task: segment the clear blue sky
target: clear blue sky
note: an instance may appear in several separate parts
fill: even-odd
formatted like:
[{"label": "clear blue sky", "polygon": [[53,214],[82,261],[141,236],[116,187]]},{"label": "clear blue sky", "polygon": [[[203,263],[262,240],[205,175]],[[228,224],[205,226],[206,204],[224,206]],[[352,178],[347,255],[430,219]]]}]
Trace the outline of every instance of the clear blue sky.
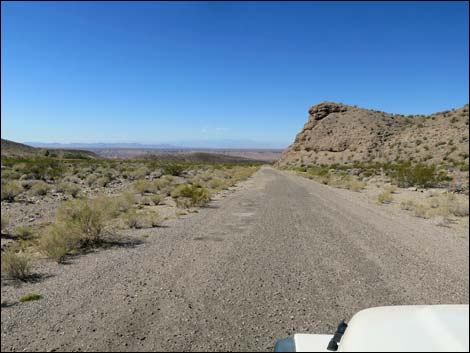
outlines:
[{"label": "clear blue sky", "polygon": [[261,146],[287,146],[306,122],[308,107],[326,100],[403,114],[430,113],[461,106],[468,102],[469,88],[469,10],[467,2],[448,2],[412,3],[296,2],[184,3],[119,2],[115,3],[2,2],[1,29],[1,111],[2,137],[18,141],[61,142],[126,142],[163,143],[236,140],[257,142]]}]

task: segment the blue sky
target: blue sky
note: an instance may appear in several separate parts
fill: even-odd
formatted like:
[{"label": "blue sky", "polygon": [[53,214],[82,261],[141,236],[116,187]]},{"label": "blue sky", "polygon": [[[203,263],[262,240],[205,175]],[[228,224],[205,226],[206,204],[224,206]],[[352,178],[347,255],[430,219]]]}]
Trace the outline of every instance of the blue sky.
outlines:
[{"label": "blue sky", "polygon": [[291,143],[306,121],[308,107],[326,100],[403,114],[430,113],[462,106],[469,101],[469,23],[467,2],[314,2],[239,2],[155,3],[147,2],[85,3],[35,2],[2,2],[1,35],[1,113],[2,137],[18,141],[61,142],[125,142],[223,145],[226,141],[236,141],[249,147],[283,147]]}]

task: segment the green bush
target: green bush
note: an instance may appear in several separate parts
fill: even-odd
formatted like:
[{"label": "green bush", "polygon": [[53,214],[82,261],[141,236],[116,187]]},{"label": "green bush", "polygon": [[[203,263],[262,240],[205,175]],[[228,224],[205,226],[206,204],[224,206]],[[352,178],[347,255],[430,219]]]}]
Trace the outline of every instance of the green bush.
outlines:
[{"label": "green bush", "polygon": [[171,196],[176,199],[181,198],[186,198],[190,200],[190,206],[202,206],[210,201],[210,195],[208,191],[204,188],[196,184],[192,185],[179,185],[175,187],[171,193]]},{"label": "green bush", "polygon": [[66,159],[79,159],[86,160],[90,159],[90,157],[83,154],[78,153],[66,152],[63,154],[63,158]]},{"label": "green bush", "polygon": [[163,173],[167,175],[178,176],[179,176],[184,172],[185,168],[184,166],[177,164],[167,164],[163,166]]},{"label": "green bush", "polygon": [[37,294],[31,293],[33,294],[28,294],[19,299],[20,302],[25,302],[39,300],[43,298],[43,296],[39,294]]},{"label": "green bush", "polygon": [[449,180],[448,176],[443,172],[438,172],[436,166],[430,166],[422,164],[410,165],[412,164],[401,164],[396,166],[392,174],[392,177],[399,187],[405,187],[415,186],[424,187],[431,187],[438,186],[443,182]]},{"label": "green bush", "polygon": [[133,183],[133,187],[136,192],[142,194],[142,195],[147,192],[151,193],[152,192],[154,191],[154,185],[151,183],[145,180],[138,180]]}]

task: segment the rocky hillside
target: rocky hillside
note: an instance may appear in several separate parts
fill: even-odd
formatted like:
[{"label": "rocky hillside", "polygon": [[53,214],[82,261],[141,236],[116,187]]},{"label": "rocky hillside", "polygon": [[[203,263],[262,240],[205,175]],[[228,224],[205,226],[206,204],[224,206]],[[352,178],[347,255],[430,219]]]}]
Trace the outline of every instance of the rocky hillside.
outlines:
[{"label": "rocky hillside", "polygon": [[55,149],[37,148],[27,145],[4,139],[1,139],[1,155],[8,157],[20,157],[43,156],[47,156],[68,159],[99,158],[99,156],[93,152],[89,151],[82,150],[68,149]]},{"label": "rocky hillside", "polygon": [[334,164],[346,165],[355,162],[368,162],[403,161],[422,162],[436,164],[468,164],[469,158],[469,108],[468,104],[461,108],[429,115],[398,115],[329,102],[324,102],[310,108],[308,121],[291,146],[284,151],[278,163],[279,166],[297,166],[319,164],[329,165]]}]

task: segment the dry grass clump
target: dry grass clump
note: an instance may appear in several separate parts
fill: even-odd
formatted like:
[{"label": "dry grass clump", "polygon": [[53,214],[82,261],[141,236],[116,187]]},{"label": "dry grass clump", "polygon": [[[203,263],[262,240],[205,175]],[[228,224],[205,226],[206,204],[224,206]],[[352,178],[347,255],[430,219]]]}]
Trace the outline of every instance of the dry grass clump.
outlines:
[{"label": "dry grass clump", "polygon": [[412,211],[416,217],[424,218],[441,217],[445,220],[448,220],[452,217],[469,217],[469,208],[468,201],[458,198],[455,194],[449,193],[445,193],[443,194],[432,194],[425,202],[417,203],[411,200],[405,200],[401,202],[401,208],[405,210]]},{"label": "dry grass clump", "polygon": [[145,228],[149,228],[156,227],[160,225],[162,220],[161,216],[155,211],[151,212],[152,211],[146,212],[138,212],[134,209],[131,209],[124,214],[123,217],[124,224],[129,228],[138,229]]},{"label": "dry grass clump", "polygon": [[31,275],[31,263],[29,258],[24,254],[20,254],[10,249],[2,253],[1,258],[1,276],[4,278],[19,280],[24,280],[28,279]]},{"label": "dry grass clump", "polygon": [[385,186],[384,189],[384,190],[390,192],[388,193],[394,194],[398,191],[397,190],[396,186],[392,185],[387,185],[389,186]]},{"label": "dry grass clump", "polygon": [[365,188],[366,184],[362,181],[357,179],[353,179],[348,182],[347,187],[349,190],[357,192]]},{"label": "dry grass clump", "polygon": [[405,200],[400,203],[400,208],[404,210],[412,211],[415,207],[415,203],[411,200]]},{"label": "dry grass clump", "polygon": [[9,181],[11,182],[2,183],[1,186],[1,201],[5,200],[11,202],[15,200],[16,196],[17,196],[23,192],[23,188],[19,182],[15,181]]},{"label": "dry grass clump", "polygon": [[416,204],[414,208],[414,215],[417,217],[426,219],[430,217],[429,213],[429,209],[426,205],[422,204]]},{"label": "dry grass clump", "polygon": [[384,190],[386,191],[381,192],[377,197],[377,202],[381,204],[388,204],[392,202],[393,201],[393,197],[390,191]]}]

